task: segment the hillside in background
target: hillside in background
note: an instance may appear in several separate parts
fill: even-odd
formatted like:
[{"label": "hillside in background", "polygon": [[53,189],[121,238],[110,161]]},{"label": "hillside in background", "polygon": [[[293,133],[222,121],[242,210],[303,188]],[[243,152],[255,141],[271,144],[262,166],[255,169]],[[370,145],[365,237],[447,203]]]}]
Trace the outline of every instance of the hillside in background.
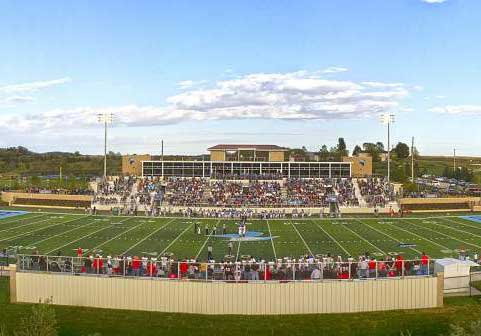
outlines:
[{"label": "hillside in background", "polygon": [[[79,153],[54,152],[40,153],[33,152],[23,147],[11,147],[9,148],[0,148],[0,175],[4,177],[25,176],[44,176],[59,175],[61,166],[63,176],[85,177],[100,176],[103,174],[103,163],[104,157],[99,155],[83,155]],[[108,175],[118,175],[121,171],[121,154],[109,153],[108,158]]]},{"label": "hillside in background", "polygon": [[[415,177],[419,177],[423,175],[429,175],[451,177],[455,177],[470,182],[481,183],[481,157],[456,157],[456,173],[454,173],[454,162],[453,157],[443,156],[415,156],[414,171]],[[391,176],[394,181],[404,182],[411,177],[411,157],[399,160],[393,152],[391,164]],[[380,176],[387,176],[387,161],[379,162],[373,162],[373,174]]]},{"label": "hillside in background", "polygon": [[[77,177],[91,177],[103,175],[103,155],[84,155],[77,152],[73,153],[65,152],[54,152],[38,153],[31,151],[24,147],[11,147],[9,148],[0,148],[0,176],[4,179],[13,177],[36,176],[58,176],[62,167],[62,176]],[[415,175],[420,176],[426,174],[444,176],[453,171],[453,157],[443,156],[422,156],[418,155],[415,159]],[[396,153],[392,152],[391,175],[394,180],[402,182],[411,176],[411,158],[398,159]],[[481,157],[456,157],[456,167],[471,172],[474,183],[481,178]],[[121,154],[110,152],[108,156],[108,175],[117,175],[121,174]],[[195,156],[165,155],[164,160],[209,160],[207,156]],[[381,176],[387,174],[387,162],[375,161],[373,174]],[[155,160],[161,157],[154,157]]]}]

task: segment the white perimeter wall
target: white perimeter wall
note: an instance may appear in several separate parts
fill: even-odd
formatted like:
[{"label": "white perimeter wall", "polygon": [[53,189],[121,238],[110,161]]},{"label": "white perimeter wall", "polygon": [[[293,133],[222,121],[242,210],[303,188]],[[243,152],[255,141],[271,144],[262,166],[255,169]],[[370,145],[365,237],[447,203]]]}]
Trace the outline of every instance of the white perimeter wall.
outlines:
[{"label": "white perimeter wall", "polygon": [[244,314],[248,315],[336,313],[428,308],[442,306],[443,281],[436,277],[428,277],[359,281],[339,281],[283,283],[240,283],[176,281],[144,279],[115,278],[19,272],[12,275],[12,301],[36,303],[47,298],[52,298],[54,304],[105,308],[203,314]]}]

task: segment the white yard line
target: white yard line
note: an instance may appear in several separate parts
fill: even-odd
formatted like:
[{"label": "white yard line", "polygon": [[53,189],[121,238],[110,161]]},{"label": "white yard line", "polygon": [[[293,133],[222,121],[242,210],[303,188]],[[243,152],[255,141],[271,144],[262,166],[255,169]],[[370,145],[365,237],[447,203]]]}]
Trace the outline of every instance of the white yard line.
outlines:
[{"label": "white yard line", "polygon": [[34,246],[38,245],[38,244],[51,239],[65,234],[79,229],[87,227],[96,223],[96,221],[95,220],[80,226],[74,228],[60,233],[52,236],[50,236],[41,240],[34,242],[31,243],[30,246]]},{"label": "white yard line", "polygon": [[354,231],[346,225],[343,225],[344,228],[351,232],[358,237],[368,244],[370,245],[385,255],[387,254],[387,253],[372,243],[368,240],[361,236],[361,235]]},{"label": "white yard line", "polygon": [[[421,239],[429,242],[442,248],[443,249],[449,250],[450,248],[425,237],[415,233],[415,232],[407,230],[390,223],[385,223],[384,225],[388,224],[396,229],[400,230],[407,233],[415,236]],[[406,220],[405,222],[406,222],[417,227],[422,228]],[[427,229],[429,228],[421,227]]]},{"label": "white yard line", "polygon": [[[78,238],[63,245],[59,247],[57,247],[45,253],[47,255],[57,250],[59,250],[69,245],[86,238],[91,236],[99,232],[113,227],[118,224],[112,224],[105,227],[100,228],[100,229],[86,235]],[[124,222],[131,218],[128,218],[120,222]]]},{"label": "white yard line", "polygon": [[[205,241],[199,250],[195,257],[195,259],[198,259],[199,255],[203,252],[202,251],[210,238],[212,234],[213,233],[209,234]],[[218,220],[216,224],[216,228],[217,226],[220,222],[222,220]]]},{"label": "white yard line", "polygon": [[458,217],[458,219],[460,219],[463,221],[456,221],[447,217],[441,217],[443,218],[438,218],[449,222],[450,222],[462,225],[463,226],[464,226],[481,230],[481,225],[475,226],[477,225],[470,225],[466,223],[465,222],[465,221],[469,222],[473,222],[463,218]]},{"label": "white yard line", "polygon": [[298,230],[293,223],[291,219],[290,221],[291,225],[293,228],[295,230],[302,241],[307,249],[310,255],[310,256],[314,257],[314,255],[311,250],[310,248]]},{"label": "white yard line", "polygon": [[47,218],[45,219],[36,221],[21,225],[14,227],[13,227],[6,229],[0,230],[0,232],[3,232],[13,230],[27,226],[28,226],[44,222],[51,220],[51,218]]},{"label": "white yard line", "polygon": [[[15,216],[6,218],[0,220],[0,225],[6,225],[22,221],[29,220],[41,217],[46,215],[47,214],[42,214],[35,216],[28,217],[26,218],[21,218],[27,214],[24,215],[19,215],[20,217]],[[10,221],[9,219],[15,219]]]},{"label": "white yard line", "polygon": [[78,220],[83,218],[76,218],[63,222],[57,223],[30,231],[26,232],[24,232],[18,235],[5,238],[0,240],[0,242],[18,238],[32,233],[36,232],[52,227],[64,224]]},{"label": "white yard line", "polygon": [[92,248],[92,250],[95,250],[102,246],[103,246],[108,243],[131,231],[146,223],[141,223],[125,231],[123,231],[117,235],[107,240]]},{"label": "white yard line", "polygon": [[[356,220],[360,223],[367,226],[375,231],[376,231],[396,242],[401,243],[403,242],[390,235],[368,224],[359,220]],[[417,253],[422,254],[422,252],[412,247],[409,247],[409,248]]]},{"label": "white yard line", "polygon": [[[414,226],[421,228],[423,228],[435,233],[442,235],[451,239],[454,240],[461,242],[464,244],[473,246],[477,248],[479,248],[479,245],[473,244],[460,239],[443,233],[427,227],[421,226],[419,226],[411,222],[407,222]],[[429,239],[423,238],[427,240]]]},{"label": "white yard line", "polygon": [[236,263],[239,259],[240,249],[241,242],[239,239],[238,243],[236,257]]},{"label": "white yard line", "polygon": [[161,255],[167,251],[184,233],[191,229],[191,227],[195,224],[193,223],[192,223],[177,236],[164,250],[157,254],[157,258],[160,254]]},{"label": "white yard line", "polygon": [[352,254],[342,245],[341,245],[339,241],[338,241],[330,234],[323,228],[322,227],[319,223],[316,223],[317,226],[333,241],[342,249],[347,256],[352,256]]},{"label": "white yard line", "polygon": [[[444,225],[439,223],[430,222],[432,223],[429,224],[438,225],[442,227],[457,231],[462,233],[471,235],[476,237],[481,238],[481,235],[475,234],[471,232],[466,231],[452,227],[448,225]],[[451,220],[445,219],[448,221],[456,224],[465,225],[458,222]],[[481,229],[481,228],[477,228],[477,229]],[[472,226],[467,226],[470,227]]]},{"label": "white yard line", "polygon": [[277,261],[277,255],[273,239],[272,234],[270,227],[269,220],[267,220],[267,224],[269,232],[271,242],[274,255],[275,260]]},{"label": "white yard line", "polygon": [[176,219],[172,219],[167,222],[167,223],[160,227],[156,229],[151,233],[130,247],[121,254],[124,255],[128,252],[142,243],[152,236],[166,227],[172,223]]}]

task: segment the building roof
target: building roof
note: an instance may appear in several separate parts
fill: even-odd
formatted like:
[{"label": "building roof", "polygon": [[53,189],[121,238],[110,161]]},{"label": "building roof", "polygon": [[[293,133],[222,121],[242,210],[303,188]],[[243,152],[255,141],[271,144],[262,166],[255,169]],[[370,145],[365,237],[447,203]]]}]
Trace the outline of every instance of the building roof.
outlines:
[{"label": "building roof", "polygon": [[269,151],[288,151],[288,149],[284,147],[282,147],[275,145],[267,145],[245,144],[219,144],[212,147],[208,148],[209,151],[218,150],[248,150]]}]

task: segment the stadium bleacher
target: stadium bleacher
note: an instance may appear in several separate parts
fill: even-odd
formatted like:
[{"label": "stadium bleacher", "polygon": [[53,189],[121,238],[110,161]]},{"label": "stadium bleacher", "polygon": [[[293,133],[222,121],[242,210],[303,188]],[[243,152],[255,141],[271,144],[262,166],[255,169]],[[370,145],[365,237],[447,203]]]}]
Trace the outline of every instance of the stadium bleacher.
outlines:
[{"label": "stadium bleacher", "polygon": [[132,209],[151,208],[155,205],[162,206],[171,206],[194,207],[202,206],[215,207],[327,207],[326,197],[334,195],[340,206],[349,207],[359,207],[362,203],[372,207],[379,206],[383,207],[388,203],[389,196],[384,187],[384,180],[361,180],[348,178],[318,179],[306,179],[290,178],[265,180],[257,175],[257,179],[239,180],[196,178],[183,178],[171,177],[164,180],[141,178],[128,178],[105,182],[100,185],[94,199],[94,204],[116,206]]}]

